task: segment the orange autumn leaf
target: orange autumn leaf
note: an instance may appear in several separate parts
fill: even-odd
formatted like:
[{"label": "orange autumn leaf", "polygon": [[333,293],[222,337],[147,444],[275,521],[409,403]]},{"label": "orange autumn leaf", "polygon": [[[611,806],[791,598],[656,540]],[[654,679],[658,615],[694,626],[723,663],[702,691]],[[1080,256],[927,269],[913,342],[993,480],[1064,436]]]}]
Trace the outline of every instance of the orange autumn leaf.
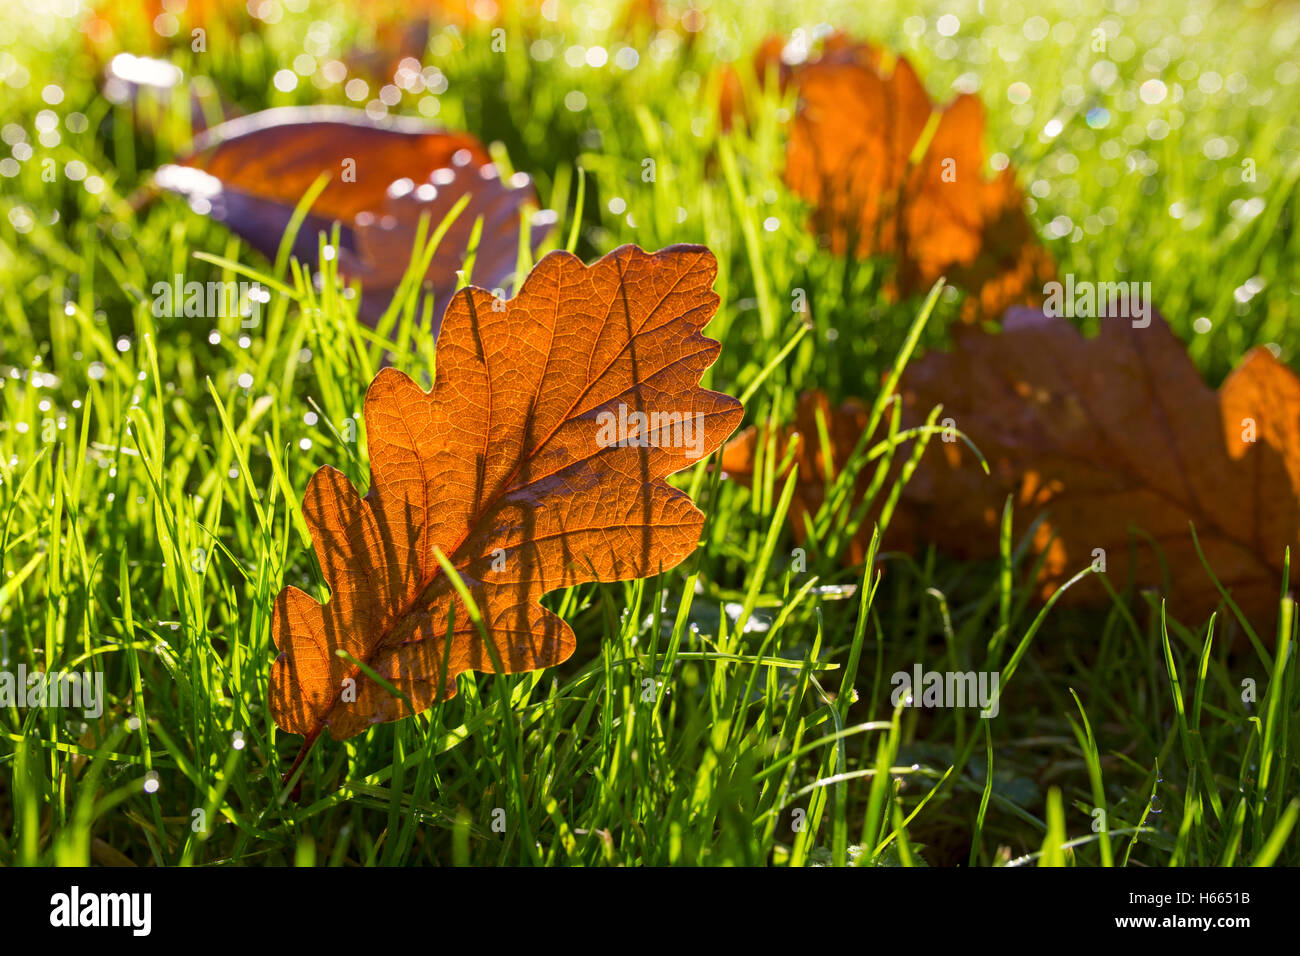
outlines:
[{"label": "orange autumn leaf", "polygon": [[[910,168],[902,216],[899,264],[900,287],[911,293],[927,290],[939,276],[970,294],[963,306],[963,319],[998,318],[1011,306],[1042,303],[1044,286],[1055,277],[1054,261],[1038,240],[1023,207],[1023,198],[1016,184],[1014,172],[1009,166],[989,182],[982,178],[983,108],[976,97],[963,93],[943,111],[924,155]],[[948,182],[949,171],[957,178]]]},{"label": "orange autumn leaf", "polygon": [[[361,318],[373,323],[386,310],[410,262],[421,217],[427,215],[432,232],[463,195],[470,200],[443,238],[425,274],[424,289],[435,301],[435,325],[456,287],[475,221],[482,216],[483,227],[474,262],[473,280],[488,288],[504,287],[514,274],[520,242],[521,214],[537,200],[527,176],[519,174],[503,182],[484,147],[471,135],[442,131],[410,118],[371,120],[362,111],[335,107],[283,107],[254,114],[216,126],[195,142],[192,153],[155,174],[158,185],[187,197],[194,208],[222,222],[268,257],[274,257],[297,203],[322,173],[331,177],[296,236],[293,252],[303,261],[316,262],[319,235],[337,221],[343,225],[337,256],[341,276],[362,283]],[[531,216],[529,241],[536,251],[556,219],[545,212]]]},{"label": "orange autumn leaf", "polygon": [[[857,63],[874,70],[881,61],[883,54],[879,48],[855,40],[845,33],[836,30],[823,40],[820,49],[809,58],[804,51],[792,50],[785,37],[776,34],[765,37],[755,52],[752,66],[758,90],[766,89],[770,81],[775,77],[778,92],[783,95],[802,70],[810,65],[832,63]],[[749,106],[745,101],[745,86],[735,68],[729,65],[723,69],[719,92],[719,109],[721,125],[724,130],[730,130],[738,119],[749,119]]]},{"label": "orange autumn leaf", "polygon": [[[1216,393],[1206,385],[1178,340],[1157,315],[1143,328],[1126,319],[1103,318],[1101,333],[1087,340],[1068,321],[1017,308],[1007,315],[1001,335],[959,327],[952,353],[930,353],[907,369],[899,387],[913,424],[937,403],[988,459],[993,475],[985,476],[961,443],[932,443],[904,494],[922,540],[934,542],[960,558],[995,557],[998,523],[1006,495],[1013,496],[1015,526],[1021,530],[1045,513],[1032,541],[1035,552],[1045,556],[1038,587],[1043,598],[1103,555],[1109,580],[1118,591],[1129,582],[1165,594],[1176,617],[1202,618],[1219,603],[1219,596],[1196,551],[1189,523],[1193,526],[1210,568],[1251,620],[1272,621],[1282,589],[1285,548],[1300,554],[1300,379],[1264,348],[1252,350]],[[1067,600],[1105,599],[1101,584],[1086,579],[1063,597]]]},{"label": "orange autumn leaf", "polygon": [[[681,563],[695,548],[705,518],[688,497],[664,479],[714,451],[737,426],[743,411],[737,399],[699,387],[700,376],[716,359],[720,346],[700,333],[717,309],[715,257],[702,246],[675,246],[653,254],[626,245],[588,266],[566,252],[548,254],[503,309],[489,292],[471,287],[454,296],[437,345],[435,383],[428,393],[395,368],[382,370],[368,389],[364,411],[371,472],[370,488],[363,497],[340,471],[324,466],[310,480],[301,507],[331,596],[323,604],[295,587],[285,587],[274,604],[273,637],[280,654],[271,671],[270,705],[280,728],[313,740],[325,727],[338,739],[421,710],[455,693],[455,676],[467,670],[517,672],[556,665],[574,652],[575,638],[568,624],[537,601],[549,591],[591,581],[618,581],[653,575]],[[439,551],[456,570],[485,623],[489,647],[437,558]],[[406,696],[410,707],[352,662],[356,660]]]},{"label": "orange autumn leaf", "polygon": [[993,180],[983,178],[983,109],[976,97],[964,93],[937,111],[908,60],[899,57],[887,71],[883,53],[836,35],[821,57],[793,69],[791,76],[800,100],[787,144],[786,183],[813,205],[812,228],[840,255],[893,257],[898,264],[898,289],[906,295],[925,290],[942,275],[972,293],[963,307],[963,319],[996,318],[1010,305],[1042,302],[1042,286],[1055,275],[1051,259],[1039,244],[1023,209],[1023,200],[1009,167]]}]

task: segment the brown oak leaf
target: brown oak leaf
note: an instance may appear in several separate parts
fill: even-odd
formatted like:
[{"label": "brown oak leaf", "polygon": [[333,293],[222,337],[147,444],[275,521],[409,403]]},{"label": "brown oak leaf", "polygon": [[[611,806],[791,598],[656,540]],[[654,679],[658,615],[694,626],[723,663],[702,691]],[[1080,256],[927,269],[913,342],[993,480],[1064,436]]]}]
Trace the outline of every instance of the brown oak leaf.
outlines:
[{"label": "brown oak leaf", "polygon": [[983,108],[976,97],[963,93],[942,111],[928,148],[910,170],[906,184],[899,257],[900,286],[910,294],[926,290],[941,276],[970,294],[963,304],[962,317],[967,320],[1000,318],[1010,306],[1041,304],[1045,287],[1055,276],[1055,263],[1037,238],[1026,214],[1013,171],[1009,166],[990,181],[982,177]]},{"label": "brown oak leaf", "polygon": [[[951,353],[932,353],[908,367],[899,386],[912,424],[941,402],[944,417],[970,437],[988,460],[993,474],[986,477],[961,443],[932,442],[905,494],[921,537],[962,558],[995,557],[997,528],[1006,495],[1012,495],[1017,529],[1046,514],[1033,536],[1034,553],[1045,555],[1039,583],[1042,598],[1051,595],[1066,579],[1104,556],[1110,581],[1118,591],[1128,582],[1166,594],[1176,617],[1203,619],[1221,600],[1196,551],[1189,522],[1215,575],[1251,620],[1272,621],[1282,589],[1284,548],[1300,552],[1300,379],[1263,347],[1251,351],[1216,393],[1205,384],[1181,344],[1158,315],[1144,328],[1127,319],[1102,318],[1100,334],[1088,340],[1068,321],[1028,309],[1012,309],[999,335],[958,327]],[[1062,597],[1076,601],[1104,599],[1100,584],[1086,579]]]},{"label": "brown oak leaf", "polygon": [[1036,239],[1010,167],[991,181],[983,176],[983,109],[977,97],[964,93],[937,111],[910,63],[899,57],[886,72],[886,57],[879,49],[836,35],[820,57],[792,69],[790,76],[800,101],[787,144],[786,183],[814,206],[811,227],[839,254],[892,257],[897,261],[897,289],[906,295],[925,290],[942,275],[971,293],[962,308],[963,319],[997,318],[1009,305],[1041,303],[1043,285],[1055,275],[1052,260]]},{"label": "brown oak leaf", "polygon": [[[474,263],[473,281],[489,289],[503,287],[513,278],[520,241],[521,217],[538,201],[527,176],[519,173],[504,182],[483,146],[473,136],[442,131],[410,118],[371,120],[363,111],[336,107],[281,107],[222,123],[196,140],[192,154],[157,171],[156,184],[188,198],[193,208],[222,222],[268,257],[274,257],[297,203],[323,172],[332,176],[296,234],[293,251],[302,261],[317,262],[318,235],[339,221],[342,233],[337,254],[340,274],[347,280],[358,279],[362,284],[361,317],[372,323],[384,313],[409,265],[420,219],[427,214],[431,232],[463,195],[470,200],[439,244],[425,275],[423,291],[434,298],[435,328],[455,288],[475,221],[482,217],[483,227]],[[556,222],[553,212],[543,210],[530,216],[529,241],[535,251]]]},{"label": "brown oak leaf", "polygon": [[[765,90],[772,78],[776,79],[778,92],[783,95],[802,69],[812,64],[833,63],[860,63],[870,69],[875,69],[883,58],[881,49],[870,44],[858,42],[846,33],[837,31],[825,37],[820,48],[810,58],[804,50],[794,49],[784,36],[774,34],[766,36],[755,52],[752,64],[758,90]],[[751,106],[746,100],[744,83],[734,67],[728,65],[722,69],[719,91],[720,125],[725,130],[730,130],[739,120],[748,122]]]},{"label": "brown oak leaf", "polygon": [[[295,587],[285,587],[274,605],[273,638],[281,653],[271,672],[270,705],[278,726],[312,740],[327,726],[336,739],[356,735],[376,722],[397,720],[455,694],[455,676],[467,670],[516,672],[556,665],[574,652],[570,626],[537,602],[547,592],[585,582],[624,580],[656,574],[683,561],[695,549],[704,518],[688,496],[663,480],[715,450],[735,428],[743,412],[737,399],[699,387],[700,376],[718,355],[719,345],[700,333],[717,309],[716,260],[705,247],[673,246],[652,255],[626,245],[590,265],[560,251],[544,257],[504,308],[490,292],[470,287],[453,297],[437,347],[435,382],[429,393],[391,367],[380,372],[368,390],[364,411],[371,472],[370,488],[363,497],[340,471],[324,466],[311,478],[301,506],[331,596],[323,604]],[[440,550],[458,573],[485,623],[490,649],[434,553]],[[410,708],[351,661],[360,662],[407,697]]]}]

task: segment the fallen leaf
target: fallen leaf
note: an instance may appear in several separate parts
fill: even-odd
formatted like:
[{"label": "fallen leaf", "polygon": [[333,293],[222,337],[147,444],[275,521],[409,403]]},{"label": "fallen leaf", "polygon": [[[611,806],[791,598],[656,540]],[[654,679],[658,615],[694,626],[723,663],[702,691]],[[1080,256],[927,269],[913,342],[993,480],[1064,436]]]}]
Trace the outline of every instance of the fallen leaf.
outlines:
[{"label": "fallen leaf", "polygon": [[898,57],[887,70],[885,54],[877,48],[836,35],[820,57],[790,69],[789,79],[797,88],[799,103],[787,144],[786,183],[814,206],[811,225],[835,253],[859,257],[886,256],[896,259],[898,291],[906,295],[926,290],[942,275],[971,293],[961,311],[964,319],[996,318],[1012,304],[1038,304],[1054,272],[1051,258],[1036,240],[1010,167],[991,181],[983,176],[983,109],[976,97],[964,93],[937,111],[908,60]]},{"label": "fallen leaf", "polygon": [[[429,215],[431,232],[463,195],[470,201],[441,242],[424,278],[424,291],[435,299],[435,329],[456,286],[475,219],[483,217],[483,228],[474,264],[473,281],[488,288],[505,287],[513,276],[520,243],[521,216],[537,199],[525,174],[502,181],[486,150],[470,135],[440,131],[414,119],[371,120],[360,110],[329,107],[283,107],[254,114],[216,126],[196,141],[192,154],[157,171],[155,183],[188,198],[193,208],[220,221],[268,257],[274,257],[298,201],[323,172],[332,176],[296,236],[293,251],[305,263],[317,261],[318,235],[337,221],[343,226],[337,256],[341,276],[362,282],[361,318],[372,323],[384,313],[409,265],[421,215]],[[529,226],[531,247],[536,251],[555,222],[553,212],[533,213]]]},{"label": "fallen leaf", "polygon": [[912,294],[926,290],[940,277],[971,294],[963,304],[963,319],[998,318],[1011,306],[1042,304],[1044,287],[1055,277],[1055,263],[1037,238],[1024,209],[1024,200],[1016,184],[1014,171],[1008,166],[990,181],[982,177],[983,108],[976,97],[962,93],[941,113],[931,141],[922,158],[911,167],[905,188],[899,258],[901,287]]},{"label": "fallen leaf", "polygon": [[[772,79],[776,79],[778,93],[783,95],[802,69],[813,64],[842,63],[857,63],[874,70],[881,61],[882,51],[874,45],[858,42],[844,32],[836,31],[823,40],[820,49],[810,57],[808,51],[781,35],[769,35],[757,46],[752,65],[758,91],[766,91]],[[744,83],[732,65],[723,67],[719,107],[722,129],[730,130],[737,119],[749,120],[750,107],[746,100]]]},{"label": "fallen leaf", "polygon": [[[1203,619],[1221,600],[1196,553],[1189,524],[1194,526],[1208,564],[1248,617],[1261,622],[1275,617],[1283,583],[1284,549],[1300,555],[1300,379],[1263,347],[1252,350],[1216,393],[1206,385],[1178,340],[1158,315],[1144,328],[1126,319],[1102,318],[1100,334],[1087,340],[1069,321],[1026,309],[1012,309],[999,335],[958,327],[951,353],[931,353],[907,368],[899,386],[911,424],[935,406],[987,456],[993,476],[984,476],[961,443],[932,443],[904,494],[921,537],[962,558],[990,558],[997,554],[997,529],[1005,497],[1013,496],[1015,528],[1024,529],[1045,513],[1031,544],[1044,558],[1038,593],[1046,598],[1072,575],[1102,559],[1116,591],[1129,582],[1167,595],[1175,616]],[[1075,602],[1105,599],[1101,584],[1086,579],[1062,597]]]},{"label": "fallen leaf", "polygon": [[[556,665],[574,652],[575,638],[568,624],[537,602],[544,593],[584,582],[625,580],[655,574],[681,563],[695,548],[705,518],[687,496],[663,480],[715,450],[735,428],[743,412],[737,399],[698,387],[720,346],[700,333],[717,309],[716,260],[703,246],[674,246],[651,255],[626,245],[588,266],[568,253],[553,252],[538,263],[517,296],[503,304],[481,288],[464,289],[452,300],[437,347],[435,384],[429,393],[395,368],[382,370],[368,389],[364,411],[372,481],[364,498],[339,470],[322,467],[308,484],[301,507],[331,596],[322,604],[295,587],[285,587],[274,604],[273,637],[281,653],[273,667],[269,701],[278,726],[312,740],[326,727],[339,739],[425,709],[455,693],[455,676],[466,670],[517,672]],[[455,567],[485,622],[491,650],[434,555],[439,549]],[[409,707],[343,656],[340,649],[407,696]],[[623,433],[610,432],[611,418],[629,424]],[[634,413],[680,416],[639,421]],[[649,444],[610,444],[624,437]]]},{"label": "fallen leaf", "polygon": [[797,75],[799,103],[786,151],[786,183],[813,205],[813,229],[827,238],[833,252],[861,257],[894,253],[898,250],[905,187],[910,175],[909,157],[929,120],[932,105],[919,79],[906,60],[901,60],[887,76],[856,63],[831,62],[806,65]]}]

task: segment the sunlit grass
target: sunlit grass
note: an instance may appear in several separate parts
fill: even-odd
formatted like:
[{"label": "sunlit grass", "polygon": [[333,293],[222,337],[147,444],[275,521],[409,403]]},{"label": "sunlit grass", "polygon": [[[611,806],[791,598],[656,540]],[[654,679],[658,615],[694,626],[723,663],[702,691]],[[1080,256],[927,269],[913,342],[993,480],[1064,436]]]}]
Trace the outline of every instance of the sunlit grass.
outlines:
[{"label": "sunlit grass", "polygon": [[[1255,648],[1220,619],[1210,628],[1166,620],[1143,594],[1091,612],[1034,603],[1025,528],[1004,528],[1001,563],[958,564],[933,553],[881,555],[881,579],[840,563],[841,538],[798,568],[786,520],[790,490],[767,469],[746,489],[703,467],[680,476],[709,516],[700,552],[674,572],[642,582],[577,588],[546,599],[577,631],[579,651],[560,669],[504,678],[464,675],[458,697],[416,718],[314,748],[298,802],[284,800],[280,780],[300,740],[277,733],[266,708],[272,598],[286,582],[313,589],[319,577],[295,500],[316,468],[327,462],[367,482],[361,396],[384,355],[420,378],[429,374],[417,317],[403,315],[380,341],[356,322],[328,273],[320,292],[295,265],[280,271],[170,196],[132,208],[149,170],[185,147],[187,104],[177,100],[152,130],[101,96],[76,21],[7,5],[0,15],[0,495],[0,666],[103,671],[108,703],[99,720],[51,709],[0,708],[0,863],[279,864],[477,863],[1294,864],[1299,693],[1288,632]],[[987,151],[1013,163],[1061,272],[1151,282],[1156,304],[1214,383],[1254,344],[1269,343],[1294,367],[1298,362],[1296,180],[1300,173],[1300,25],[1252,5],[1015,3],[943,5],[944,21],[909,4],[835,4],[803,23],[793,5],[714,7],[693,43],[643,31],[631,69],[618,10],[586,22],[509,21],[500,53],[483,25],[435,39],[437,68],[390,108],[476,133],[537,182],[542,200],[562,214],[553,242],[589,259],[621,243],[706,242],[720,259],[721,312],[707,331],[724,345],[704,384],[749,397],[749,421],[786,416],[803,388],[871,400],[915,329],[922,347],[944,342],[959,294],[897,302],[885,297],[878,263],[851,268],[818,248],[782,178],[781,103],[772,94],[749,134],[723,135],[715,110],[719,60],[747,57],[764,33],[834,23],[912,57],[936,100],[977,88],[988,106]],[[239,41],[175,54],[187,76],[204,74],[245,110],[307,101],[369,105],[324,76],[361,30],[341,5],[285,15]],[[255,278],[277,291],[253,329],[239,318],[156,319],[150,289],[177,274],[201,281]],[[992,670],[1002,675],[1001,713],[891,708],[890,675],[921,661],[928,670]],[[293,86],[275,76],[307,51],[317,62]],[[864,451],[847,470],[877,468]]]}]

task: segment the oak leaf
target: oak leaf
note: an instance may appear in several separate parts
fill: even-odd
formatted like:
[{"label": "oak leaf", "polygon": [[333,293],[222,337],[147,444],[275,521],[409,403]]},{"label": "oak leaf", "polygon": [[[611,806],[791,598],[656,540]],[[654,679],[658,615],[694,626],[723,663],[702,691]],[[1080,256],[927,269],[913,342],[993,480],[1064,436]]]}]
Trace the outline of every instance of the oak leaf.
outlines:
[{"label": "oak leaf", "polygon": [[962,93],[946,107],[937,110],[907,59],[898,57],[887,70],[887,56],[879,49],[836,34],[821,56],[789,70],[789,79],[797,89],[799,103],[787,145],[785,182],[813,205],[812,227],[836,253],[860,257],[889,256],[897,260],[897,290],[906,295],[925,290],[942,276],[972,293],[962,308],[963,319],[997,318],[1009,305],[1041,303],[1043,285],[1055,275],[1051,258],[1038,242],[1023,209],[1023,200],[1010,167],[991,180],[983,178],[983,109],[977,97]]},{"label": "oak leaf", "polygon": [[[342,226],[337,258],[341,276],[362,283],[361,317],[372,323],[385,312],[410,262],[421,216],[428,216],[431,232],[463,195],[470,200],[441,241],[424,277],[424,292],[434,298],[435,327],[454,290],[476,219],[484,221],[474,262],[473,281],[488,288],[504,287],[513,276],[520,243],[521,218],[537,200],[527,176],[519,173],[504,182],[483,146],[473,136],[434,129],[409,117],[372,121],[363,111],[331,107],[281,107],[222,123],[197,139],[191,154],[155,173],[157,185],[188,197],[192,207],[222,222],[268,257],[274,257],[299,199],[323,173],[331,177],[296,235],[293,251],[302,261],[316,262],[319,234],[337,221]],[[535,251],[556,222],[553,212],[532,214],[528,227],[530,244]]]},{"label": "oak leaf", "polygon": [[[809,56],[808,52],[781,35],[774,34],[764,37],[755,52],[752,64],[757,89],[764,92],[775,77],[778,93],[783,95],[802,70],[809,65],[831,63],[857,63],[874,70],[882,61],[883,51],[873,45],[857,41],[844,32],[836,31],[826,37],[818,50]],[[719,109],[721,125],[724,130],[730,130],[738,119],[749,121],[750,105],[746,100],[744,83],[734,67],[729,65],[723,68],[719,92]]]},{"label": "oak leaf", "polygon": [[[574,652],[575,640],[569,625],[537,602],[548,591],[586,582],[624,580],[656,574],[683,561],[695,549],[704,519],[689,497],[663,480],[715,450],[735,428],[743,412],[737,399],[699,387],[700,376],[718,355],[719,345],[700,333],[717,308],[715,257],[702,246],[674,246],[651,255],[626,245],[590,265],[560,251],[544,257],[504,309],[489,292],[471,287],[454,296],[437,345],[435,382],[428,393],[395,368],[382,370],[369,387],[364,410],[371,471],[370,489],[363,497],[340,471],[324,466],[310,480],[301,507],[331,596],[323,604],[295,587],[285,587],[274,605],[273,638],[281,653],[272,669],[271,710],[281,729],[313,739],[327,726],[336,739],[356,735],[376,722],[396,720],[455,694],[455,676],[467,670],[516,672],[556,665]],[[485,641],[436,555],[439,550],[454,567],[482,617],[489,643]],[[406,697],[409,705],[367,675],[374,673]]]},{"label": "oak leaf", "polygon": [[[1176,616],[1201,619],[1221,600],[1197,553],[1190,524],[1216,577],[1251,620],[1273,620],[1283,586],[1284,549],[1300,555],[1300,379],[1265,348],[1252,350],[1217,391],[1210,389],[1162,318],[1154,315],[1146,328],[1125,319],[1103,318],[1099,335],[1086,340],[1069,321],[1024,308],[1009,312],[1000,335],[958,327],[951,353],[931,353],[908,367],[899,385],[912,424],[937,403],[988,459],[993,475],[980,471],[971,452],[959,443],[932,443],[904,494],[922,540],[933,541],[960,558],[995,557],[998,525],[1006,495],[1012,495],[1017,529],[1045,514],[1032,539],[1033,551],[1043,556],[1038,593],[1046,598],[1073,574],[1102,560],[1116,590],[1130,582],[1165,594]],[[1101,584],[1086,579],[1063,596],[1066,601],[1104,600]]]}]

